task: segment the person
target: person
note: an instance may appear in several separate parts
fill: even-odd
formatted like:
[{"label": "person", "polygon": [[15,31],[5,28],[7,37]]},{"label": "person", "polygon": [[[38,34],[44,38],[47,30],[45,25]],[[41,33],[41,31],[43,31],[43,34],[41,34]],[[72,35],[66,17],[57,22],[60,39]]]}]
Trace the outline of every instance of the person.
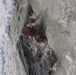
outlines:
[{"label": "person", "polygon": [[40,25],[36,25],[34,26],[30,27],[32,26],[27,26],[23,27],[22,31],[21,32],[22,34],[28,37],[29,36],[33,37],[34,35],[39,34],[38,30],[39,31],[41,26]]},{"label": "person", "polygon": [[27,26],[23,27],[22,32],[21,30],[22,35],[25,35],[23,36],[29,37],[30,35],[30,37],[35,39],[36,41],[40,43],[40,42],[44,42],[47,41],[47,38],[43,28],[41,25],[36,25],[31,27]]}]

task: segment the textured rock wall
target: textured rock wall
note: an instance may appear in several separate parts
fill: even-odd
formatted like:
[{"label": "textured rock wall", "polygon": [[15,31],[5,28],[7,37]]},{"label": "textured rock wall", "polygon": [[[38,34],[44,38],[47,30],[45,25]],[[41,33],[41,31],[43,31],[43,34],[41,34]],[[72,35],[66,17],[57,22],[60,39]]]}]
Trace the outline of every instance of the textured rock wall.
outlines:
[{"label": "textured rock wall", "polygon": [[36,12],[37,13],[39,12],[37,11],[46,10],[46,8],[48,8],[47,13],[47,18],[46,22],[47,28],[47,35],[49,42],[49,43],[54,50],[57,54],[59,58],[60,62],[59,68],[57,72],[56,71],[56,75],[75,75],[76,73],[76,49],[75,44],[76,46],[76,34],[75,36],[76,32],[76,16],[75,18],[76,12],[76,1],[74,0],[46,0],[48,1],[44,0],[32,0],[31,5],[32,3],[33,8]]},{"label": "textured rock wall", "polygon": [[[47,13],[46,21],[45,21],[47,26],[47,30],[46,31],[50,46],[54,49],[55,52],[58,56],[60,63],[59,61],[58,69],[55,73],[55,75],[76,75],[76,46],[75,48],[76,42],[76,0],[31,0],[30,2],[36,14],[38,14],[42,11],[48,10],[47,11],[46,15]],[[18,39],[22,28],[23,26],[26,15],[26,10],[27,4],[25,0],[17,0],[16,3],[15,8],[12,3],[14,1],[10,0],[1,0],[0,2],[1,6],[0,9],[2,9],[0,17],[0,27],[2,30],[1,29],[0,40],[1,41],[0,44],[0,75],[25,75],[26,73],[24,69],[23,65],[21,65],[21,62],[19,56],[17,52],[16,45]],[[10,17],[12,16],[8,15],[8,13],[10,14],[12,11],[14,15],[13,15],[11,19],[9,19],[9,22],[12,18],[12,24],[11,22],[10,25],[6,22],[8,22],[7,17]],[[9,31],[5,31],[8,29],[9,30],[9,27],[10,27],[10,31],[9,35],[8,37],[8,33]],[[14,9],[14,13],[13,11],[13,7]],[[12,10],[11,11],[11,12],[8,11]],[[7,11],[6,12],[6,13],[3,12]]]}]

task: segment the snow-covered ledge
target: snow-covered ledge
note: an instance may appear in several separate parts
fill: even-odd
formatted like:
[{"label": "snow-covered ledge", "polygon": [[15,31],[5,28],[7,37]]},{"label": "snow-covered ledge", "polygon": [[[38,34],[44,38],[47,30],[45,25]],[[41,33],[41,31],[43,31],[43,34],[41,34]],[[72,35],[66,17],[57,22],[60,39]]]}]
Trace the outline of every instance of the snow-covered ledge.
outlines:
[{"label": "snow-covered ledge", "polygon": [[26,15],[26,6],[27,8],[26,0],[15,0],[17,1],[11,0],[0,0],[0,75],[26,75],[26,71],[25,73],[24,69],[23,65],[22,65],[18,54],[16,48],[16,44],[20,34],[20,32],[23,26]]}]

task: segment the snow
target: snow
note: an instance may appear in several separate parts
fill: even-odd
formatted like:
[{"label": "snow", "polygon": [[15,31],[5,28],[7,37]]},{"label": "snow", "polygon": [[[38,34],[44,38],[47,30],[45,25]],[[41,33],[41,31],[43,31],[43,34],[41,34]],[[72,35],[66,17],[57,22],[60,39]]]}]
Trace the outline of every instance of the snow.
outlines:
[{"label": "snow", "polygon": [[[76,0],[44,0],[43,1],[39,0],[32,0],[31,3],[34,10],[37,15],[42,11],[45,11],[47,8],[47,15],[46,19],[47,31],[46,29],[47,36],[49,43],[49,45],[53,48],[55,52],[58,56],[60,62],[59,63],[58,70],[54,72],[56,73],[53,75],[76,75],[76,16]],[[17,0],[17,4],[19,2],[19,11],[22,7],[22,13],[16,10],[17,6],[18,5],[14,6],[14,3],[16,3],[12,0],[0,0],[0,75],[24,75],[27,73],[24,70],[24,68],[20,60],[19,55],[16,48],[16,44],[21,33],[20,33],[23,26],[26,15],[26,13],[25,15],[27,8],[26,10],[27,5],[26,0],[22,0],[20,3],[20,0],[19,1]],[[18,15],[21,18],[19,22],[18,21]],[[14,17],[13,19],[13,15],[14,13]],[[16,30],[15,32],[13,31]],[[12,20],[12,24],[11,22]],[[11,28],[11,32],[10,30]]]},{"label": "snow", "polygon": [[[17,75],[22,74],[20,75],[25,75],[24,71],[23,73],[24,70],[20,70],[20,74],[17,70],[18,70],[17,67],[18,62],[19,64],[21,64],[21,62],[19,58],[18,57],[20,57],[16,54],[14,53],[18,52],[16,50],[15,44],[13,44],[9,37],[9,35],[11,23],[12,18],[14,11],[13,11],[15,7],[14,4],[14,0],[0,0],[0,75]],[[22,69],[23,69],[22,65],[20,65],[21,68]],[[18,61],[17,63],[17,61],[18,59]],[[17,59],[16,58],[17,56]]]}]

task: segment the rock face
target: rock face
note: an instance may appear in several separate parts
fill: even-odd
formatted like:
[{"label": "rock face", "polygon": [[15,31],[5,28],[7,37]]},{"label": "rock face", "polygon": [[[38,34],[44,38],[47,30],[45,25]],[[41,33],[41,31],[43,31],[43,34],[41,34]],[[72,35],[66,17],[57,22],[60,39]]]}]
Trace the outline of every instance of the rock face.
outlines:
[{"label": "rock face", "polygon": [[[27,13],[28,15],[27,15],[28,19],[26,19],[26,22],[22,30],[22,35],[20,36],[19,41],[17,42],[17,48],[21,59],[25,69],[27,73],[27,75],[51,75],[52,73],[54,65],[56,64],[58,58],[57,57],[56,55],[48,43],[48,40],[46,36],[46,28],[44,27],[45,25],[44,25],[45,23],[43,23],[44,21],[42,21],[43,18],[41,18],[41,20],[40,20],[38,23],[35,23],[35,21],[33,22],[34,23],[34,25],[32,25],[32,22],[30,23],[30,21],[28,21],[30,19],[30,16],[33,19],[33,16],[32,15],[36,16],[36,14],[34,15],[34,12],[32,12],[33,9],[32,8],[30,4],[30,8],[28,8],[28,11],[29,13]],[[38,19],[40,19],[40,18],[36,19],[36,21],[38,21]],[[30,23],[30,26],[27,25]],[[41,23],[40,21],[42,21]],[[27,22],[29,23],[27,24]],[[43,46],[42,44],[44,44]],[[25,62],[27,62],[26,64]],[[31,10],[29,11],[29,10]],[[31,14],[32,13],[32,14]],[[43,13],[44,14],[44,13]],[[30,15],[31,14],[31,15]],[[42,14],[41,14],[42,15]],[[42,17],[43,17],[43,16]]]},{"label": "rock face", "polygon": [[[58,57],[59,61],[60,61],[58,66],[58,70],[54,72],[54,75],[76,75],[76,0],[16,0],[14,5],[12,0],[0,0],[0,5],[1,5],[0,9],[3,11],[0,11],[0,28],[2,29],[0,33],[0,75],[26,75],[30,74],[31,75],[35,74],[38,75],[42,74],[43,75],[47,74],[50,75],[51,73],[51,68],[49,67],[53,67],[50,64],[54,65],[51,63],[52,62],[50,61],[55,62],[55,60],[49,57],[56,57],[54,55],[50,53],[51,51],[53,54],[52,49]],[[26,16],[27,14],[27,6],[30,1],[31,6],[32,4],[33,11],[31,11],[36,13],[33,13],[37,15],[37,20],[38,20],[37,24],[40,23],[40,22],[45,24],[46,26],[46,35],[48,40],[48,44],[46,45],[45,49],[43,49],[43,45],[41,45],[37,43],[34,44],[31,40],[26,37],[22,36],[20,36],[21,35],[21,31],[25,22],[28,17]],[[45,17],[43,14],[43,13],[47,15]],[[49,47],[51,47],[50,51],[49,48]],[[43,18],[42,20],[42,16],[44,16]],[[47,59],[51,59],[51,61],[49,60]],[[21,37],[19,39],[19,36]],[[25,48],[25,46],[26,47],[26,51]],[[14,14],[9,14],[12,13]],[[36,46],[38,45],[39,47]],[[28,13],[30,13],[29,11]],[[28,39],[28,43],[27,41]],[[40,49],[38,50],[36,49]],[[51,56],[49,55],[51,54]],[[27,45],[27,48],[26,46]],[[16,48],[17,47],[19,48]],[[41,49],[41,52],[40,50]],[[47,57],[44,57],[45,56]],[[32,72],[29,72],[30,71]]]},{"label": "rock face", "polygon": [[33,8],[36,13],[40,12],[42,10],[46,10],[44,9],[48,8],[47,13],[47,17],[46,22],[47,26],[47,30],[46,30],[48,41],[51,46],[54,50],[57,55],[58,55],[60,62],[61,62],[59,66],[59,69],[56,73],[55,71],[56,75],[75,75],[76,73],[76,49],[75,44],[76,46],[76,34],[75,36],[76,32],[76,23],[75,19],[76,20],[75,16],[76,12],[76,1],[74,0],[71,1],[71,0],[47,0],[48,1],[44,0],[43,1],[37,0],[32,0],[31,3]]},{"label": "rock face", "polygon": [[[48,44],[45,48],[40,47],[42,48],[38,47],[37,46],[39,45],[36,46],[32,41],[25,37],[21,36],[17,44],[18,51],[20,55],[20,57],[22,61],[26,71],[27,71],[27,75],[51,75],[53,68],[53,67],[57,61],[57,57],[53,51]],[[26,66],[26,65],[28,65],[28,70]],[[27,62],[26,64],[24,63]]]},{"label": "rock face", "polygon": [[[32,6],[33,10],[39,19],[38,22],[39,23],[41,19],[42,19],[42,23],[44,19],[45,19],[44,24],[46,24],[47,28],[46,29],[46,33],[48,41],[48,43],[50,46],[51,47],[52,47],[54,51],[57,55],[60,61],[59,69],[55,72],[55,75],[75,75],[76,73],[76,61],[75,56],[76,58],[76,52],[75,52],[76,50],[75,46],[76,42],[75,43],[76,38],[75,40],[76,34],[75,36],[76,32],[76,27],[75,23],[76,24],[75,20],[76,20],[75,16],[76,12],[75,14],[76,10],[76,1],[74,0],[70,1],[72,0],[66,0],[68,1],[64,0],[65,1],[61,0],[46,0],[48,1],[44,0],[31,0],[30,2]],[[46,20],[45,17],[43,19],[42,18],[43,15],[40,14],[43,14],[45,10],[47,11],[46,14]],[[23,23],[20,19],[19,27],[21,23]],[[22,28],[22,27],[18,29],[21,31],[20,29]]]}]

